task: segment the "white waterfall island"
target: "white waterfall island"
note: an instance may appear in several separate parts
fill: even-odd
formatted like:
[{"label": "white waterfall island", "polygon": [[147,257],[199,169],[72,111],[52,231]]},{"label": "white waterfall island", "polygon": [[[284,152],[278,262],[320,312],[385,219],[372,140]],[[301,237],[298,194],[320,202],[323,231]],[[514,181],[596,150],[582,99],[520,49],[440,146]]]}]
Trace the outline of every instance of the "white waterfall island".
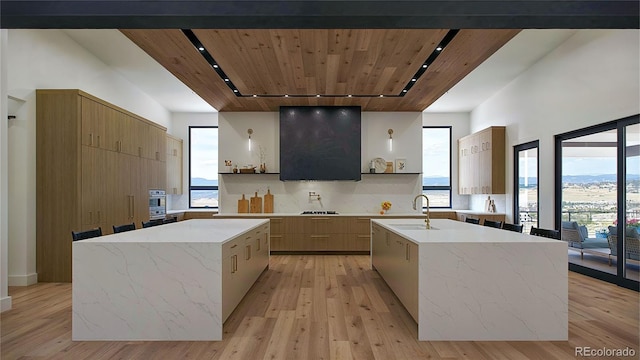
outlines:
[{"label": "white waterfall island", "polygon": [[424,221],[412,219],[372,219],[371,263],[399,298],[418,325],[418,339],[431,341],[448,340],[568,340],[568,280],[567,247],[565,242],[450,220],[431,219],[432,230],[424,230]]},{"label": "white waterfall island", "polygon": [[72,340],[221,340],[223,323],[269,263],[269,220],[263,219],[186,220],[185,221],[73,242],[72,323]]}]

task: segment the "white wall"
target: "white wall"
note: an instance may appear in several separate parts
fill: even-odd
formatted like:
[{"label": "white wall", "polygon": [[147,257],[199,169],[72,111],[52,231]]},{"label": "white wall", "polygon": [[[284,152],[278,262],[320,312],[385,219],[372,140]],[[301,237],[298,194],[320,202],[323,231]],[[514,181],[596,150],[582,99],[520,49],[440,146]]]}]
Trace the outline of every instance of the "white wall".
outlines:
[{"label": "white wall", "polygon": [[[508,218],[513,218],[513,146],[538,139],[540,143],[539,156],[540,160],[539,191],[540,227],[554,228],[554,135],[640,113],[640,30],[581,30],[543,58],[500,91],[475,109],[471,115],[471,131],[475,132],[492,125],[506,125],[506,138],[506,184],[508,192],[505,201]],[[484,204],[484,196],[472,196],[471,209],[480,209]]]},{"label": "white wall", "polygon": [[173,113],[171,123],[168,129],[168,133],[183,140],[183,195],[171,195],[167,196],[167,209],[189,209],[189,190],[188,192],[189,183],[189,126],[218,126],[218,112],[210,113]]},{"label": "white wall", "polygon": [[7,94],[26,101],[16,114],[17,118],[9,123],[9,161],[8,170],[9,194],[8,205],[11,210],[8,216],[9,225],[9,285],[26,285],[37,281],[36,270],[35,241],[36,236],[35,217],[36,170],[35,165],[35,90],[41,88],[63,88],[80,89],[164,126],[169,125],[171,117],[169,112],[156,102],[75,42],[60,30],[8,30],[8,74]]},{"label": "white wall", "polygon": [[[393,203],[391,212],[402,213],[413,212],[411,201],[415,195],[421,193],[421,177],[417,175],[386,175],[380,176],[364,174],[360,182],[338,181],[316,182],[280,182],[278,174],[270,175],[248,176],[230,174],[221,176],[220,181],[220,213],[237,213],[237,201],[244,193],[247,199],[257,192],[260,197],[269,189],[274,196],[274,212],[293,213],[308,209],[315,210],[335,210],[341,212],[376,213],[380,210],[380,202],[387,200]],[[388,161],[393,161],[397,158],[407,158],[407,172],[421,172],[422,157],[421,138],[422,113],[403,113],[363,112],[362,117],[362,172],[368,172],[369,161],[376,157],[381,157]],[[219,113],[219,157],[220,171],[225,173],[224,160],[231,160],[241,166],[249,164],[258,165],[259,159],[254,152],[249,154],[247,129],[251,127],[254,131],[252,138],[254,148],[261,146],[265,151],[267,172],[279,172],[279,116],[277,112],[266,113]],[[388,128],[393,128],[394,147],[392,153],[387,149]],[[309,200],[308,191],[313,191],[321,195],[321,201]]]},{"label": "white wall", "polygon": [[7,100],[8,96],[7,91],[7,40],[8,30],[0,30],[0,312],[11,309],[11,298],[8,294],[8,194],[8,122],[4,120],[7,119]]}]

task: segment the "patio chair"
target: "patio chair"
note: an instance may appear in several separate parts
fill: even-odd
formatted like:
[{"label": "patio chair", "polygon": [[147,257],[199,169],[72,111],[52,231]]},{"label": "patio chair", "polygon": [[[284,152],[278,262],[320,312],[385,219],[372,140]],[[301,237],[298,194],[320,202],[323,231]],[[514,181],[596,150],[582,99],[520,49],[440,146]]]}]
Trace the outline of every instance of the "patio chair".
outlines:
[{"label": "patio chair", "polygon": [[575,221],[563,221],[561,229],[561,240],[568,242],[569,247],[579,249],[582,259],[584,254],[584,249],[605,249],[609,247],[609,245],[605,238],[589,238],[588,235],[586,226],[580,225]]},{"label": "patio chair", "polygon": [[[626,259],[630,259],[640,261],[640,237],[636,228],[631,227],[627,227],[625,236],[626,254]],[[609,226],[609,234],[607,238],[609,246],[610,252],[609,261],[609,265],[611,265],[611,257],[617,257],[617,246],[618,240],[617,231],[617,227],[613,226]]]}]

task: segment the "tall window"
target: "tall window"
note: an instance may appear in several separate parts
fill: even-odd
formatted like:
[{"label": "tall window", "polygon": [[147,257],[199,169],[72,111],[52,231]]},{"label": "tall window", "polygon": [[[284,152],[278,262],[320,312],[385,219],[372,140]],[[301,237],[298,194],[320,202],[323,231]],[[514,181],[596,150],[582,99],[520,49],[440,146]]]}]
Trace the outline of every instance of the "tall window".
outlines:
[{"label": "tall window", "polygon": [[189,199],[191,208],[218,208],[218,126],[200,127],[189,127]]},{"label": "tall window", "polygon": [[515,192],[514,201],[514,223],[523,225],[523,232],[529,234],[531,227],[538,227],[538,196],[539,192],[538,187],[538,175],[539,161],[538,152],[539,142],[538,140],[515,146],[514,149],[515,160],[514,169],[515,178],[514,179]]},{"label": "tall window", "polygon": [[429,197],[431,207],[442,208],[451,208],[451,127],[433,127],[425,126],[423,129],[423,137],[422,141],[423,151],[422,181],[423,187],[423,193]]}]

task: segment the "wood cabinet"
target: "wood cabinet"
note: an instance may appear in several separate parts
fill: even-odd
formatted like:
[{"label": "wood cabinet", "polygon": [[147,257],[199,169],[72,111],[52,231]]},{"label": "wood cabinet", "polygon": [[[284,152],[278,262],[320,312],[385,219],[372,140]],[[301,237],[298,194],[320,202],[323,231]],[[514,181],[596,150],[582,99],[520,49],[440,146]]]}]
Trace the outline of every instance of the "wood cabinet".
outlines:
[{"label": "wood cabinet", "polygon": [[167,134],[166,137],[166,179],[167,186],[166,190],[167,194],[178,195],[183,194],[183,140]]},{"label": "wood cabinet", "polygon": [[458,194],[505,194],[505,126],[493,126],[478,132],[459,139],[458,142]]},{"label": "wood cabinet", "polygon": [[372,224],[372,264],[392,290],[416,322],[418,322],[418,245],[412,241],[406,239],[376,224]]},{"label": "wood cabinet", "polygon": [[260,275],[269,264],[269,224],[266,224],[245,234],[239,236],[229,241],[222,245],[222,310],[223,322],[227,319]]},{"label": "wood cabinet", "polygon": [[[111,104],[78,90],[36,90],[36,219],[36,261],[39,282],[71,282],[71,231],[82,231],[101,226],[104,235],[112,232],[112,226],[135,222],[139,228],[141,222],[149,220],[148,199],[148,189],[162,189],[166,188],[165,146],[165,128]],[[162,144],[154,140],[149,140],[162,135]],[[162,156],[154,155],[162,150]],[[140,154],[150,154],[146,158]]]}]

